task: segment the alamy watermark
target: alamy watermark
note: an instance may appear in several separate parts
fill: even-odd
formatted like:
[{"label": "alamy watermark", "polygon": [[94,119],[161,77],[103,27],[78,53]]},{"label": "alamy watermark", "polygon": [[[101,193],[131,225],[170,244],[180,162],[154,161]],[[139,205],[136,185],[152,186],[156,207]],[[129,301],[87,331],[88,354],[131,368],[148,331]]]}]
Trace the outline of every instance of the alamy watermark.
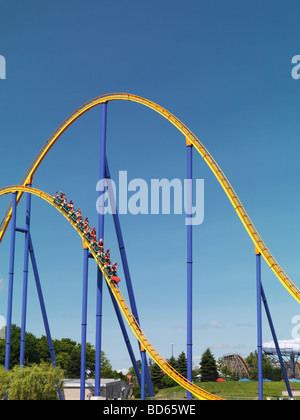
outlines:
[{"label": "alamy watermark", "polygon": [[113,180],[108,178],[98,181],[96,189],[100,194],[96,204],[96,208],[99,214],[114,214],[118,211],[119,214],[130,214],[134,215],[143,214],[149,214],[153,215],[162,214],[166,215],[175,214],[185,214],[185,225],[199,225],[203,223],[204,217],[204,180],[200,179],[192,180],[188,179],[182,180],[176,178],[172,180],[165,179],[153,179],[149,182],[140,178],[131,179],[128,183],[128,176],[127,171],[119,171],[118,188],[116,184]]},{"label": "alamy watermark", "polygon": [[300,79],[300,55],[296,55],[292,57],[291,63],[296,65],[292,68],[291,74],[293,79],[297,80]]},{"label": "alamy watermark", "polygon": [[294,340],[295,339],[300,338],[300,315],[294,315],[292,318],[291,323],[296,325],[292,328],[291,335]]},{"label": "alamy watermark", "polygon": [[4,56],[0,55],[0,79],[6,79],[6,60]]}]

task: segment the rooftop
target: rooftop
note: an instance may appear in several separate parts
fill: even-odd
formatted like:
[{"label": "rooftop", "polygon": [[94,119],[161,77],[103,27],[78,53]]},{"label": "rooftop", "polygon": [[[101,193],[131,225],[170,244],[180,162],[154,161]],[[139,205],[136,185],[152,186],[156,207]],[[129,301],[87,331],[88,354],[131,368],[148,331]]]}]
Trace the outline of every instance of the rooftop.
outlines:
[{"label": "rooftop", "polygon": [[[81,380],[79,379],[64,379],[64,387],[67,388],[80,388],[81,382]],[[107,384],[120,383],[121,381],[121,379],[101,379],[101,387],[106,387]],[[86,379],[85,382],[85,386],[89,388],[94,388],[95,386],[95,379]]]}]

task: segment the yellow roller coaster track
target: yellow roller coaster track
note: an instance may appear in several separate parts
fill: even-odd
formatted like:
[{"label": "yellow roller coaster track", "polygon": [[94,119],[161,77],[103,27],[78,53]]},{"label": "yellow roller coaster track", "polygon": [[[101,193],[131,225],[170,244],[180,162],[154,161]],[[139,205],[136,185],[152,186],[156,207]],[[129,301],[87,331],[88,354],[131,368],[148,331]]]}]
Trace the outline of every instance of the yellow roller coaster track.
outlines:
[{"label": "yellow roller coaster track", "polygon": [[54,201],[55,198],[48,194],[38,189],[24,186],[12,186],[0,189],[0,197],[7,194],[19,192],[33,194],[46,201],[58,210],[69,222],[81,237],[85,245],[89,249],[97,263],[103,274],[129,326],[142,346],[153,360],[157,363],[164,372],[173,379],[181,386],[190,392],[200,400],[222,400],[222,398],[207,392],[189,381],[168,364],[153,346],[143,332],[132,313],[129,306],[124,297],[119,286],[112,282],[92,245],[88,240],[78,225],[62,207]]},{"label": "yellow roller coaster track", "polygon": [[[300,303],[300,290],[291,280],[277,262],[259,235],[245,209],[231,185],[219,166],[204,146],[192,132],[177,118],[164,108],[151,101],[135,95],[122,93],[113,93],[98,97],[86,103],[71,114],[57,129],[48,140],[38,154],[32,163],[20,184],[25,186],[31,183],[32,178],[41,163],[49,151],[65,130],[76,120],[82,115],[89,110],[100,104],[116,100],[125,100],[139,103],[157,112],[173,124],[196,149],[207,164],[223,188],[233,207],[254,244],[256,251],[260,253],[276,276],[283,285],[294,298]],[[0,244],[2,240],[11,218],[11,205],[10,205],[0,225]],[[19,192],[17,201],[18,203],[23,193]]]}]

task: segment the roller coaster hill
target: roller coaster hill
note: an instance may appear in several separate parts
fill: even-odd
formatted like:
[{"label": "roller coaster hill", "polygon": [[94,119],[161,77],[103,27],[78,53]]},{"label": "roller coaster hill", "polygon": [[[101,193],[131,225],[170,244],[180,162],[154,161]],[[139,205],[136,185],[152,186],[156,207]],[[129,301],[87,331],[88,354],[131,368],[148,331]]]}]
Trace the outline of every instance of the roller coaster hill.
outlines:
[{"label": "roller coaster hill", "polygon": [[[234,189],[216,161],[196,136],[176,117],[164,108],[149,100],[132,94],[114,93],[97,97],[75,110],[54,132],[41,149],[33,161],[19,185],[0,188],[0,197],[10,194],[12,199],[0,226],[0,243],[10,224],[10,244],[5,365],[7,371],[10,366],[10,355],[16,232],[22,232],[25,237],[25,246],[20,354],[20,365],[24,366],[26,319],[28,275],[29,258],[31,261],[50,353],[53,365],[57,366],[37,264],[30,227],[31,209],[31,197],[34,195],[47,203],[63,216],[68,223],[75,229],[83,246],[83,274],[81,340],[81,375],[80,398],[85,399],[87,312],[88,261],[94,259],[98,265],[96,321],[95,398],[100,398],[101,365],[102,303],[102,287],[104,279],[107,286],[128,352],[140,386],[143,400],[154,395],[146,354],[150,356],[162,370],[187,391],[187,399],[197,398],[201,400],[223,400],[220,396],[214,395],[195,385],[192,381],[192,255],[192,223],[187,225],[187,377],[182,376],[162,357],[146,336],[141,328],[118,212],[113,213],[114,223],[124,275],[124,279],[117,276],[117,262],[111,263],[110,250],[103,247],[104,229],[104,214],[99,214],[98,227],[91,230],[86,216],[75,210],[73,202],[68,202],[64,194],[57,193],[53,196],[33,186],[34,176],[49,152],[67,129],[84,114],[97,106],[101,106],[100,173],[100,180],[109,179],[110,175],[106,147],[107,106],[110,101],[128,101],[137,103],[158,113],[179,130],[187,148],[187,178],[193,180],[192,156],[194,149],[207,165],[219,183],[252,242],[255,253],[256,269],[257,315],[258,381],[259,399],[263,399],[262,358],[262,303],[265,309],[275,345],[284,375],[289,397],[292,395],[266,297],[261,280],[261,260],[263,259],[282,285],[296,301],[300,303],[300,291],[280,266],[260,236]],[[126,328],[126,322],[137,339],[142,368],[140,373]],[[21,228],[17,224],[17,208],[24,194],[26,194],[26,226]],[[188,208],[192,208],[192,190],[187,193]],[[125,299],[120,286],[127,288],[129,303]],[[105,238],[105,242],[109,245],[109,238]]]}]

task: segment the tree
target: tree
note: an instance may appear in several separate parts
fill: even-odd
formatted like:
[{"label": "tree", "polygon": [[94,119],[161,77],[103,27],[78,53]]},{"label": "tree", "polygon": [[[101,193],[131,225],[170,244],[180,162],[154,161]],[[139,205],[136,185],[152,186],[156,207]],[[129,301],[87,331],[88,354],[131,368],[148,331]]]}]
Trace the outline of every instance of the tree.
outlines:
[{"label": "tree", "polygon": [[103,351],[101,351],[101,376],[105,378],[114,378],[114,370],[113,372],[112,366],[110,362]]},{"label": "tree", "polygon": [[70,354],[70,358],[68,364],[67,362],[67,367],[65,371],[65,376],[68,378],[80,378],[81,358],[81,350],[79,346],[74,346]]},{"label": "tree", "polygon": [[8,373],[3,366],[0,366],[0,400],[2,400],[4,398],[6,390],[8,386]]},{"label": "tree", "polygon": [[57,354],[56,353],[56,358],[57,366],[64,370],[65,374],[65,376],[69,376],[67,372],[68,372],[68,368],[71,364],[71,355],[65,352],[61,352]]},{"label": "tree", "polygon": [[176,369],[177,365],[177,362],[174,356],[173,355],[170,357],[171,358],[167,360],[169,365],[175,369]]},{"label": "tree", "polygon": [[187,375],[187,359],[185,353],[182,351],[178,357],[176,362],[175,367],[178,372],[179,373],[183,376],[186,377]]},{"label": "tree", "polygon": [[8,400],[59,400],[58,389],[63,393],[63,370],[54,368],[51,364],[42,363],[40,366],[36,364],[30,367],[23,367],[15,366],[8,374],[8,382],[6,392]]},{"label": "tree", "polygon": [[5,363],[5,355],[6,341],[4,339],[0,339],[0,365],[4,365]]},{"label": "tree", "polygon": [[[26,366],[33,363],[40,363],[40,357],[38,347],[38,339],[31,333],[25,332],[25,355],[24,362]],[[20,348],[21,328],[16,326],[15,324],[12,324],[11,329],[10,352],[10,367],[17,365],[19,365],[20,361]],[[0,349],[1,353],[0,357],[1,363],[4,363],[5,357],[5,340],[0,340],[1,344]]]},{"label": "tree", "polygon": [[160,367],[155,363],[154,363],[151,369],[151,378],[153,386],[158,388],[162,388],[162,382],[164,374]]},{"label": "tree", "polygon": [[[275,367],[272,364],[272,360],[270,360],[270,358],[263,354],[262,357],[262,363],[263,377],[274,381],[279,381],[283,379],[283,374],[281,368]],[[252,381],[253,380],[258,380],[258,355],[256,350],[255,352],[251,352],[249,356],[245,359],[250,369],[250,373]]]},{"label": "tree", "polygon": [[237,376],[239,375],[235,375],[225,364],[223,367],[222,364],[221,360],[219,363],[219,366],[222,366],[221,368],[221,370],[222,378],[230,381],[240,379]]},{"label": "tree", "polygon": [[38,342],[37,346],[40,357],[41,362],[51,362],[51,359],[50,354],[48,341],[46,336],[43,335],[39,340],[38,338]]},{"label": "tree", "polygon": [[[81,367],[81,345],[69,338],[63,338],[60,341],[56,339],[52,340],[53,347],[57,364],[60,368],[64,370],[65,377],[70,378],[79,378]],[[51,359],[47,337],[36,338],[32,333],[26,333],[25,340],[25,366],[29,366],[33,364],[38,364],[42,362],[51,363]],[[10,369],[20,364],[20,345],[21,329],[15,325],[12,325],[11,331],[10,354]],[[86,371],[88,376],[94,377],[95,373],[95,347],[89,343],[86,343]],[[101,369],[102,377],[111,378],[118,378],[123,376],[112,369],[110,362],[103,351],[101,353]],[[5,361],[5,353],[6,345],[5,340],[0,339],[0,365],[4,365]]]},{"label": "tree", "polygon": [[176,381],[175,381],[170,377],[166,374],[164,374],[162,378],[162,383],[161,381],[163,388],[168,388],[173,387],[178,385]]},{"label": "tree", "polygon": [[[177,385],[177,384],[172,378],[165,374],[162,379],[162,383],[164,386],[165,387],[172,387]],[[177,362],[173,355],[171,358],[167,360],[169,365],[175,369],[176,371],[177,369]]]},{"label": "tree", "polygon": [[201,380],[202,382],[215,381],[218,379],[218,375],[217,366],[215,359],[210,350],[211,349],[207,349],[203,354],[200,363],[200,372]]}]

